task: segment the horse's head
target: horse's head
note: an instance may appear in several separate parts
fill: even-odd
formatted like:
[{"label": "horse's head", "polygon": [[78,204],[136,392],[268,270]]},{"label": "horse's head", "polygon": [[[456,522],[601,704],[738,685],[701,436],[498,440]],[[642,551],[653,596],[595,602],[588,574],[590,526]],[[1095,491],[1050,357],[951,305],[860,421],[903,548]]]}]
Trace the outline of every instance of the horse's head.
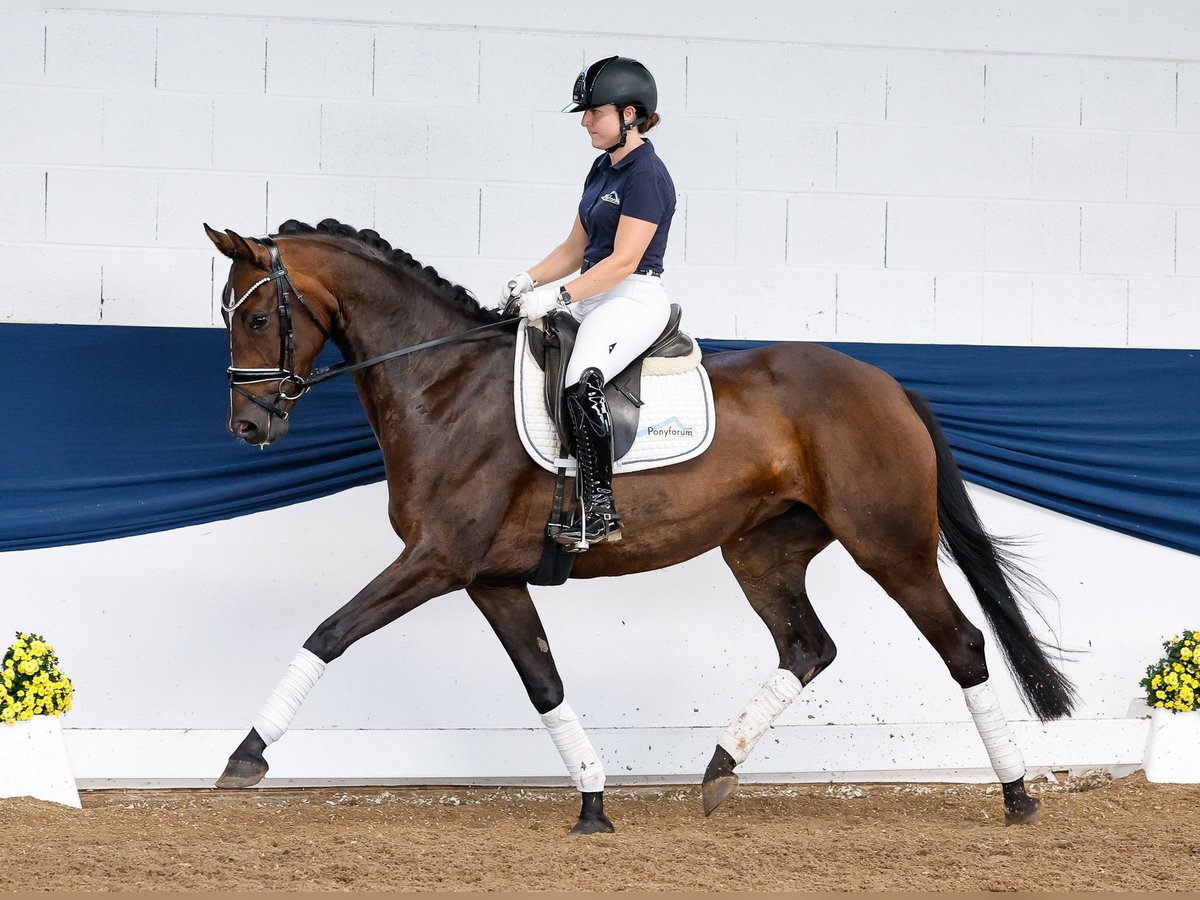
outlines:
[{"label": "horse's head", "polygon": [[313,363],[328,338],[335,302],[315,277],[307,275],[296,243],[288,254],[289,271],[275,243],[269,239],[247,239],[228,229],[223,234],[204,224],[207,235],[221,253],[233,261],[221,296],[222,314],[228,330],[231,358],[229,377],[231,392],[227,428],[237,438],[262,447],[286,435],[290,409],[306,389],[304,380],[312,370]]}]

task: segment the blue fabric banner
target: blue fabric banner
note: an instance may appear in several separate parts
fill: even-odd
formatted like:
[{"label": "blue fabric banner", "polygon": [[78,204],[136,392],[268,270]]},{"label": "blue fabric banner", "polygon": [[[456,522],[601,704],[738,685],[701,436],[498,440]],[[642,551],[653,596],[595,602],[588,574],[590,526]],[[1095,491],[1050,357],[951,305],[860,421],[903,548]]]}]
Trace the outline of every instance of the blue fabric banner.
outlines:
[{"label": "blue fabric banner", "polygon": [[[226,336],[221,329],[201,329],[0,324],[0,350],[9,374],[3,415],[4,449],[0,464],[0,550],[17,550],[96,541],[218,520],[304,501],[384,478],[381,456],[349,378],[327,382],[303,399],[286,440],[260,453],[230,437],[223,426],[228,406]],[[967,479],[1039,505],[1194,554],[1200,549],[1200,351],[1083,349],[838,343],[827,345],[879,367],[927,398],[938,415]],[[754,346],[762,342],[701,340],[706,354]],[[321,362],[337,361],[335,350]]]}]

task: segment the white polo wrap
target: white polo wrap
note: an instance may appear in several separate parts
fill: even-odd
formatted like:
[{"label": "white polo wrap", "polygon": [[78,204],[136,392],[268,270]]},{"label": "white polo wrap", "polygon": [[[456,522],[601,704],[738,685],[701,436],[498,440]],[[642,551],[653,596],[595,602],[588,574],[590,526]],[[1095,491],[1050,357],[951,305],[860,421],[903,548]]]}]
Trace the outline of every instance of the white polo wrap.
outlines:
[{"label": "white polo wrap", "polygon": [[721,736],[717,744],[725,749],[737,764],[744,762],[757,742],[775,720],[802,692],[802,683],[790,670],[777,669],[767,680],[760,691]]},{"label": "white polo wrap", "polygon": [[1008,783],[1024,777],[1026,770],[1022,755],[1014,740],[990,683],[986,681],[978,685],[964,689],[963,693],[969,710],[985,746],[992,765],[1001,783]]},{"label": "white polo wrap", "polygon": [[578,718],[565,699],[558,707],[540,716],[560,754],[574,784],[582,792],[593,792],[604,791],[605,775],[601,761],[579,723]]},{"label": "white polo wrap", "polygon": [[253,721],[254,728],[268,745],[279,739],[288,728],[294,716],[326,668],[326,664],[314,654],[302,648],[291,663],[282,679]]}]

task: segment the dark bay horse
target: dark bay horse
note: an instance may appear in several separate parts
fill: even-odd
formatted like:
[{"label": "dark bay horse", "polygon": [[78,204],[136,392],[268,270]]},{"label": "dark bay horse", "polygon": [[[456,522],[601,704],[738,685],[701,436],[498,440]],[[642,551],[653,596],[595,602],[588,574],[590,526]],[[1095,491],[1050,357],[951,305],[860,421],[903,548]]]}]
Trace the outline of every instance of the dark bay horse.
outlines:
[{"label": "dark bay horse", "polygon": [[[988,681],[983,634],[956,606],[937,569],[939,542],[967,576],[1028,705],[1043,721],[1070,713],[1075,693],[1031,630],[1022,611],[1024,572],[980,524],[947,444],[928,405],[881,371],[822,346],[782,342],[762,349],[720,353],[705,360],[717,408],[716,437],[704,455],[676,466],[620,476],[613,489],[627,524],[623,542],[597,545],[577,558],[572,577],[618,576],[675,565],[717,547],[775,642],[779,668],[722,736],[702,780],[706,815],[734,791],[737,766],[787,704],[834,660],[836,649],[805,594],[809,561],[834,540],[897,602],[941,657],[963,694],[1001,783],[1008,823],[1033,822],[1039,810],[1024,788],[1024,765]],[[583,798],[576,833],[613,830],[603,810],[603,767],[568,704],[540,619],[526,588],[542,551],[555,478],[530,460],[513,426],[513,329],[511,325],[355,371],[357,390],[384,456],[391,524],[405,546],[397,559],[311,633],[217,783],[222,787],[250,787],[268,772],[263,751],[282,734],[325,667],[357,641],[433,598],[461,589],[466,591],[505,647]],[[250,239],[205,227],[212,242],[232,263],[222,299],[232,354],[229,431],[252,446],[280,440],[320,349],[331,339],[350,363],[501,321],[466,293],[369,232],[326,220],[316,228],[289,220],[274,239]]]}]

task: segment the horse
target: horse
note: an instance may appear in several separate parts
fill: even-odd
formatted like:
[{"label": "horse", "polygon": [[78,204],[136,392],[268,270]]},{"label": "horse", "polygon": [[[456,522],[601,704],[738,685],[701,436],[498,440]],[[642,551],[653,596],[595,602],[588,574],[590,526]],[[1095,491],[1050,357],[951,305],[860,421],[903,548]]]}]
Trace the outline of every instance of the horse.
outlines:
[{"label": "horse", "polygon": [[[369,230],[358,231],[329,218],[315,227],[289,219],[273,237],[249,238],[203,226],[217,250],[232,261],[221,302],[231,350],[229,433],[252,446],[284,439],[298,399],[328,372],[312,375],[314,361],[328,340],[339,348],[383,454],[391,526],[405,545],[397,559],[311,632],[229,761],[216,786],[241,789],[258,783],[268,771],[264,750],[281,736],[326,666],[359,640],[435,597],[464,589],[506,650],[582,797],[576,835],[615,830],[603,807],[604,768],[569,704],[528,585],[542,555],[555,477],[532,462],[513,427],[514,323]],[[835,539],[901,608],[937,652],[962,692],[1003,790],[1006,824],[1029,824],[1039,817],[1039,802],[1025,791],[1025,766],[989,682],[984,635],[958,608],[938,572],[939,547],[957,563],[977,597],[1026,703],[1042,721],[1069,715],[1076,700],[1074,686],[1049,658],[1056,645],[1034,636],[1024,611],[1036,582],[1006,542],[988,534],[976,514],[946,439],[927,403],[880,370],[816,343],[779,343],[756,349],[724,352],[704,359],[715,402],[717,431],[704,454],[672,467],[619,475],[613,488],[627,524],[621,543],[597,543],[574,560],[573,578],[614,576],[669,567],[717,548],[774,641],[779,667],[721,736],[701,781],[704,815],[709,815],[735,791],[738,766],[781,711],[835,659],[836,645],[817,617],[806,591],[806,569]]]}]

